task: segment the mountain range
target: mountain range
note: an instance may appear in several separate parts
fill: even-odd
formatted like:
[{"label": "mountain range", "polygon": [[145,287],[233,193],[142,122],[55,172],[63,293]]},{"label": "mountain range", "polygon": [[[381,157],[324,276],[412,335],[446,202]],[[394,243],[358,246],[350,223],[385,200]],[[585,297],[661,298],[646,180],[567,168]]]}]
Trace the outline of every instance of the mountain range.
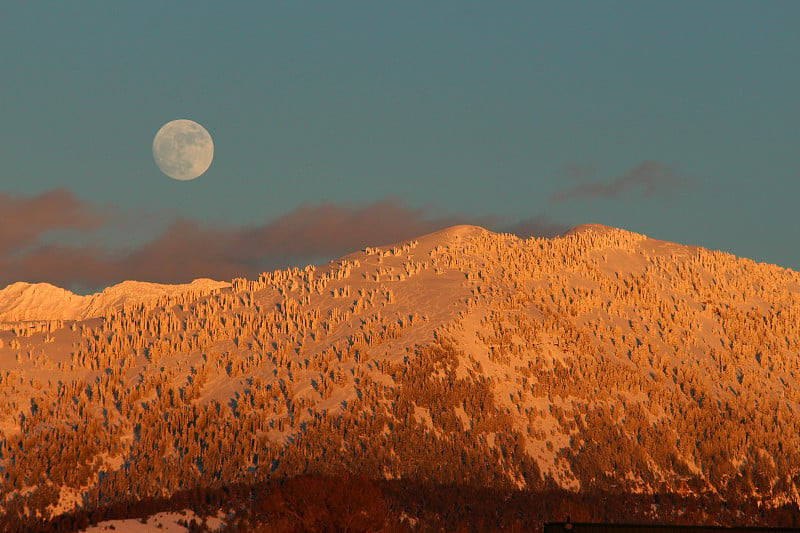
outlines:
[{"label": "mountain range", "polygon": [[202,280],[176,287],[128,281],[94,295],[80,296],[50,285],[15,283],[0,292],[0,525],[28,525],[83,509],[168,496],[184,490],[259,483],[305,475],[358,475],[373,479],[515,491],[561,490],[574,493],[707,495],[723,502],[750,498],[765,508],[800,503],[800,273],[698,247],[665,242],[627,231],[590,223],[553,239],[519,237],[461,225],[403,242],[366,248],[325,265],[266,272],[256,279]]}]

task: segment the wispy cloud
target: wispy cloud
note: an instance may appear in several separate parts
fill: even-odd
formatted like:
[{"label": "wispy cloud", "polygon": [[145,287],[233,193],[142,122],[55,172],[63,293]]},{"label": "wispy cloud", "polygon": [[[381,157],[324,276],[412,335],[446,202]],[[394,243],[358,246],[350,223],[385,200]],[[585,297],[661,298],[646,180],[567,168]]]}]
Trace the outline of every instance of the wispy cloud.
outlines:
[{"label": "wispy cloud", "polygon": [[686,181],[673,166],[658,162],[645,161],[622,175],[608,182],[581,183],[555,192],[550,199],[551,204],[559,203],[580,198],[611,198],[618,197],[630,191],[637,190],[644,196],[650,196],[670,192],[685,185]]},{"label": "wispy cloud", "polygon": [[386,200],[360,205],[326,203],[303,205],[273,220],[251,225],[207,225],[191,219],[178,219],[150,240],[138,245],[125,247],[118,243],[104,244],[97,240],[90,244],[75,244],[75,239],[47,239],[48,234],[67,231],[84,237],[96,229],[113,234],[124,234],[124,226],[136,213],[118,213],[79,200],[66,190],[57,190],[31,197],[16,197],[0,193],[0,287],[16,281],[47,282],[76,290],[95,290],[128,279],[180,284],[202,276],[224,280],[242,276],[252,278],[264,271],[284,266],[323,262],[371,245],[387,244],[415,237],[457,224],[474,224],[501,231],[510,231],[522,236],[550,236],[566,229],[540,216],[512,224],[499,217],[472,217],[464,215],[438,215],[435,208],[411,208],[396,200]]}]

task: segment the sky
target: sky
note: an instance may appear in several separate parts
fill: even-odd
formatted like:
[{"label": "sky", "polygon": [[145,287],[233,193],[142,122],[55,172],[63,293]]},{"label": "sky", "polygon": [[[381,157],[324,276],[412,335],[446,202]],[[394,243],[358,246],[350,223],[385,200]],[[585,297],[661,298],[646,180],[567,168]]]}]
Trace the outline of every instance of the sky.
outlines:
[{"label": "sky", "polygon": [[[800,192],[800,1],[745,2],[712,0],[659,2],[570,1],[558,2],[20,2],[2,8],[0,26],[0,287],[15,281],[48,282],[86,293],[126,279],[179,283],[198,277],[228,279],[278,267],[324,262],[366,246],[389,243],[464,222],[527,236],[552,236],[582,223],[600,223],[680,243],[698,245],[800,270],[798,203]],[[215,158],[207,173],[192,181],[174,181],[160,172],[152,156],[153,137],[163,124],[183,117],[203,124],[214,138]]]}]

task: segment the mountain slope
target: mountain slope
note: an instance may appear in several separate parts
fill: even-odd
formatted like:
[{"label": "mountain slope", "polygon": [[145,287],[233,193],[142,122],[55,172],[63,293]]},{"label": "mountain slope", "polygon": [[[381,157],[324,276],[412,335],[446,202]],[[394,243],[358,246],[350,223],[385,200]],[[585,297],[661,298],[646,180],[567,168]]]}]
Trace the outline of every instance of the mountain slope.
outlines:
[{"label": "mountain slope", "polygon": [[800,275],[788,270],[593,224],[554,239],[522,239],[462,225],[400,244],[365,249],[322,267],[276,271],[205,293],[185,292],[107,310],[102,317],[35,330],[0,332],[0,410],[2,494],[9,517],[25,509],[65,510],[71,497],[87,503],[168,494],[188,487],[263,480],[306,473],[358,472],[369,476],[504,488],[561,486],[570,489],[639,492],[691,491],[756,497],[772,504],[798,499],[800,480],[800,393],[796,383],[800,370]]}]

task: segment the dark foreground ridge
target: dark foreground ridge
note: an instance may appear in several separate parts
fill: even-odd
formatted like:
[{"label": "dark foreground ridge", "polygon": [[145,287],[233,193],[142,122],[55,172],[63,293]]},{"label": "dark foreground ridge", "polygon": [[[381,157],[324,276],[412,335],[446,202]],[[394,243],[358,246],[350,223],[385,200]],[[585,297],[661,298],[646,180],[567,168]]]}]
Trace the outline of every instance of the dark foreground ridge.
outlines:
[{"label": "dark foreground ridge", "polygon": [[[764,510],[755,500],[723,501],[712,495],[705,496],[666,494],[653,495],[597,492],[578,493],[555,489],[541,491],[501,490],[475,486],[439,485],[397,480],[378,480],[344,474],[340,476],[308,475],[252,485],[236,485],[213,489],[200,488],[176,493],[170,498],[123,501],[91,511],[79,510],[46,522],[0,522],[2,531],[77,531],[102,521],[129,518],[143,519],[158,512],[192,510],[200,518],[183,524],[191,531],[209,531],[205,519],[224,515],[225,531],[528,531],[548,533],[566,533],[565,522],[553,522],[571,517],[572,533],[641,532],[671,533],[681,531],[744,531],[748,532],[797,530],[800,525],[800,510],[795,503]],[[611,525],[634,521],[640,525]]]},{"label": "dark foreground ridge", "polygon": [[545,524],[543,533],[764,533],[795,532],[799,528],[777,527],[736,527],[697,525],[634,524],[586,523],[559,522]]}]

